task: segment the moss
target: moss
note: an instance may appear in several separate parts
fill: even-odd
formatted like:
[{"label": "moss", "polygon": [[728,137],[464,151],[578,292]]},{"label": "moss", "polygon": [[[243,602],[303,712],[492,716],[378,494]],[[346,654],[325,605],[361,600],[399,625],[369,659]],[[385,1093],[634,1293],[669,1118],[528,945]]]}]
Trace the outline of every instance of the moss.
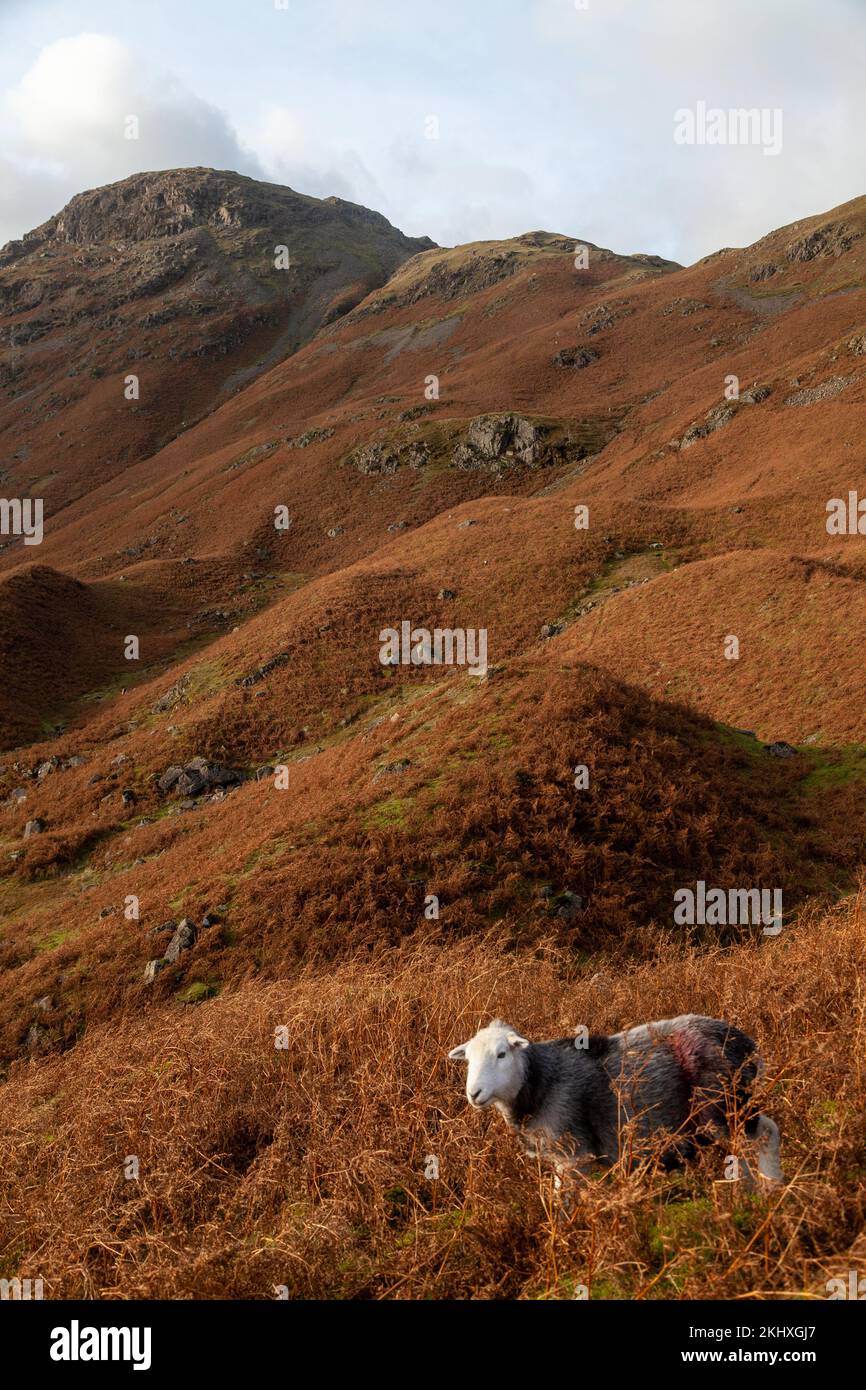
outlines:
[{"label": "moss", "polygon": [[[659,1265],[681,1250],[691,1254],[696,1265],[707,1263],[714,1258],[714,1250],[708,1221],[713,1215],[712,1203],[705,1197],[670,1204],[662,1209],[655,1223],[650,1226],[648,1233],[649,1249]],[[680,1259],[677,1266],[681,1274],[688,1272],[688,1266]]]},{"label": "moss", "polygon": [[39,954],[54,950],[64,944],[71,937],[71,930],[67,928],[57,928],[35,944],[35,950]]},{"label": "moss", "polygon": [[387,829],[396,826],[405,827],[407,812],[412,799],[405,798],[391,797],[368,810],[360,815],[361,824],[366,829]]},{"label": "moss", "polygon": [[220,989],[220,985],[218,981],[212,979],[205,981],[195,981],[177,995],[179,1002],[192,1005],[200,1003],[217,995]]}]

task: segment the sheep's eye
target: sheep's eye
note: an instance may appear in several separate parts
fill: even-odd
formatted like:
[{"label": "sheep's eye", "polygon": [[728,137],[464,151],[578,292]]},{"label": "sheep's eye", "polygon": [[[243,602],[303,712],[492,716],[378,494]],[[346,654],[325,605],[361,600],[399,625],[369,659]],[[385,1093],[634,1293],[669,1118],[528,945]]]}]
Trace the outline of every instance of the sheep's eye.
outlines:
[{"label": "sheep's eye", "polygon": [[497,1053],[498,1059],[504,1059],[506,1055],[506,1051],[502,1051]]}]

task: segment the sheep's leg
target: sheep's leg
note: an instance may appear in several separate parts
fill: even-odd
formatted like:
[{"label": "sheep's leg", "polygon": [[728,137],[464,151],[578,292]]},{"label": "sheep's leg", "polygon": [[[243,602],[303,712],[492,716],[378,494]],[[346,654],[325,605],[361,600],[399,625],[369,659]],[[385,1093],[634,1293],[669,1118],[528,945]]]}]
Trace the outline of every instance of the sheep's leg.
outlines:
[{"label": "sheep's leg", "polygon": [[780,1158],[780,1133],[777,1125],[768,1115],[760,1114],[757,1123],[757,1153],[758,1169],[760,1176],[770,1183],[779,1183],[784,1181]]},{"label": "sheep's leg", "polygon": [[757,1169],[757,1175],[745,1156],[741,1153],[738,1157],[740,1172],[740,1179],[749,1190],[759,1189],[764,1184],[775,1185],[784,1181],[780,1160],[780,1136],[778,1127],[769,1116],[762,1114],[757,1117],[754,1136],[748,1143],[747,1147]]}]

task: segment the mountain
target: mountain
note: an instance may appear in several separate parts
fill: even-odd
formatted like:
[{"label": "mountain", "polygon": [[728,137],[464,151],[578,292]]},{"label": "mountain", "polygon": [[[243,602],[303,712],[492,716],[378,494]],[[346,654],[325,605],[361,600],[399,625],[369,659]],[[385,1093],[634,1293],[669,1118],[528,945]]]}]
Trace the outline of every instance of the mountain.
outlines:
[{"label": "mountain", "polygon": [[[544,231],[448,249],[404,237],[375,213],[208,170],[143,175],[81,197],[3,254],[3,497],[45,497],[45,538],[37,548],[9,536],[1,552],[0,966],[7,1005],[0,1029],[4,1173],[29,1215],[27,1241],[11,1216],[1,1249],[42,1253],[53,1295],[266,1296],[270,1281],[315,1296],[519,1294],[552,1297],[541,1217],[502,1217],[494,1235],[471,1168],[480,1133],[441,1057],[488,1011],[535,1029],[610,1028],[692,1009],[728,1017],[769,1044],[791,1170],[822,1174],[789,1194],[765,1252],[693,1187],[694,1240],[729,1250],[714,1296],[815,1285],[815,1263],[857,1260],[863,1097],[842,1058],[864,952],[859,898],[866,764],[859,636],[866,622],[866,536],[828,532],[827,501],[866,487],[860,448],[866,422],[866,198],[685,266]],[[636,1296],[657,1274],[669,1297],[701,1285],[701,1269],[660,1273],[683,1190],[670,1186],[653,1214],[594,1193],[602,1245],[589,1248],[586,1222],[563,1238],[561,1270],[598,1258],[609,1296]],[[746,925],[682,930],[672,922],[673,893],[698,882],[784,890],[786,928],[777,942]],[[382,663],[383,632],[420,629],[485,635],[487,668]],[[520,1212],[525,1177],[502,1134],[496,1143],[498,1212]],[[111,1168],[114,1153],[143,1153],[145,1185],[132,1191]],[[420,1184],[427,1153],[446,1163],[448,1190]],[[277,244],[289,245],[293,271],[268,269]],[[127,373],[140,376],[140,401],[123,399]],[[273,1030],[289,1027],[288,1048],[274,1060]]]},{"label": "mountain", "polygon": [[[384,282],[405,261],[434,243],[404,236],[381,215],[335,197],[321,200],[229,172],[186,169],[139,175],[77,196],[60,213],[0,252],[0,384],[5,388],[0,430],[4,445],[4,487],[32,487],[36,482],[57,509],[111,479],[170,440]],[[138,400],[126,400],[124,383],[131,372],[140,379]]]}]

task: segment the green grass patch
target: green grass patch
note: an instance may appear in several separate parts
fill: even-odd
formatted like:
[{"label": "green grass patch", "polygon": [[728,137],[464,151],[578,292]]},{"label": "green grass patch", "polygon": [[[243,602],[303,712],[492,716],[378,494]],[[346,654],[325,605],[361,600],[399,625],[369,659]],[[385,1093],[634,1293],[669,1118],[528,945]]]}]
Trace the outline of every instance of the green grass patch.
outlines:
[{"label": "green grass patch", "polygon": [[862,745],[850,745],[842,748],[824,751],[809,750],[813,764],[812,769],[802,780],[801,785],[805,791],[819,791],[860,781],[866,780],[866,748]]},{"label": "green grass patch", "polygon": [[190,1005],[198,1004],[216,996],[220,989],[220,983],[213,978],[206,981],[195,981],[177,995],[179,1002]]}]

